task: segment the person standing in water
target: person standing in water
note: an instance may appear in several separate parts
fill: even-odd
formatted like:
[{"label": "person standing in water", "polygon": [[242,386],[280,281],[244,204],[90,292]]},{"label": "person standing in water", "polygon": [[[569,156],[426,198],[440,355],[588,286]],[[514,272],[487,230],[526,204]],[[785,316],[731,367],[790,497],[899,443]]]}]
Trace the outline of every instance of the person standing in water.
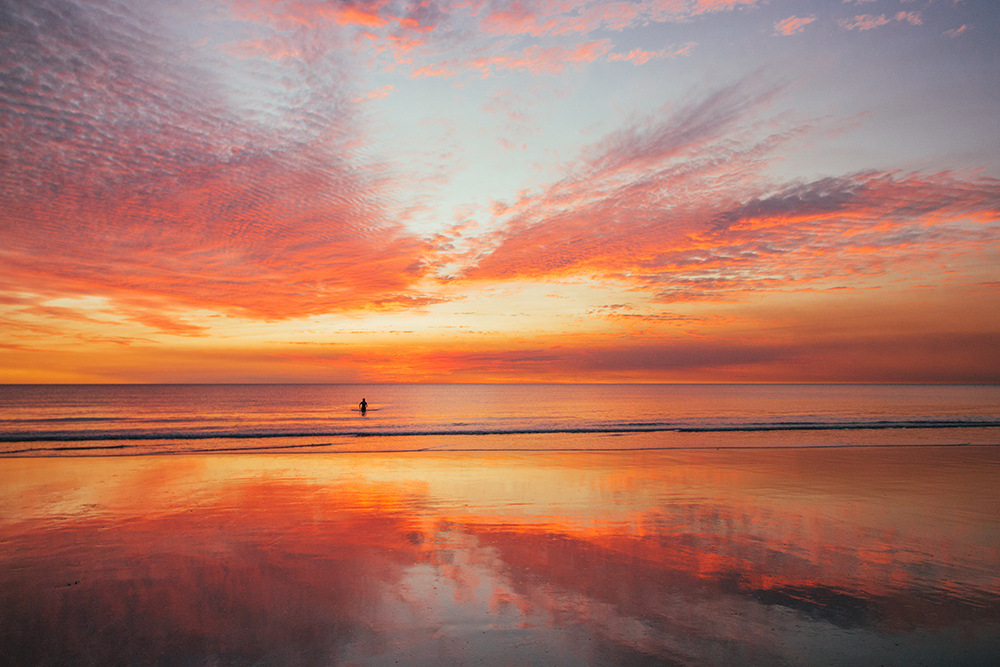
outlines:
[{"label": "person standing in water", "polygon": [[359,408],[362,414],[366,413],[367,407],[367,403],[364,397],[362,400],[359,405]]}]

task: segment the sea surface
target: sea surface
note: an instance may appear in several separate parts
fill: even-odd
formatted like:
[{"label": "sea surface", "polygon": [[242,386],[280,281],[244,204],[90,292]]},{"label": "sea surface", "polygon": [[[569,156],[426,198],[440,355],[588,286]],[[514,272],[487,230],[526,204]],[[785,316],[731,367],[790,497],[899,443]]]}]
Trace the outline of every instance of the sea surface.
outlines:
[{"label": "sea surface", "polygon": [[[518,665],[853,666],[859,665],[996,667],[1000,644],[1000,388],[988,386],[720,385],[123,385],[0,387],[0,545],[0,666],[140,666]],[[363,397],[371,408],[362,416],[356,408]]]},{"label": "sea surface", "polygon": [[[313,449],[335,451],[407,451],[417,449],[648,449],[682,447],[779,446],[860,446],[876,444],[1000,444],[1000,386],[900,385],[279,385],[0,385],[0,455],[135,454]],[[357,409],[362,397],[370,406],[364,414]]]}]

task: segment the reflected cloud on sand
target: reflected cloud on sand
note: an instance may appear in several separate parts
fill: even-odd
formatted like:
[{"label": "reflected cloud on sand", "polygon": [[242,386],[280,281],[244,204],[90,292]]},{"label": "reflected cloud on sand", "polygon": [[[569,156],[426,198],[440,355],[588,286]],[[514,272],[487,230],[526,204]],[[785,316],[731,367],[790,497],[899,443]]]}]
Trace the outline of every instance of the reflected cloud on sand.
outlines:
[{"label": "reflected cloud on sand", "polygon": [[414,664],[465,663],[600,664],[850,664],[875,658],[886,664],[989,664],[1000,642],[1000,513],[994,487],[1000,467],[1000,447],[526,454],[511,453],[311,456],[219,456],[6,460],[0,474],[0,633],[7,664]]}]

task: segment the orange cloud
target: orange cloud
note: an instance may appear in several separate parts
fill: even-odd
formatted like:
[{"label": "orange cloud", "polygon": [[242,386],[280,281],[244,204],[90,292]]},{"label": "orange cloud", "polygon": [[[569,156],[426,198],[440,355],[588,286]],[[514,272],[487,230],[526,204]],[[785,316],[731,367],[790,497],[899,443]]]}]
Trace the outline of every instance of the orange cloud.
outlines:
[{"label": "orange cloud", "polygon": [[354,5],[346,4],[339,4],[327,5],[332,11],[337,22],[343,25],[356,25],[376,28],[384,26],[387,22],[387,19],[381,16],[378,11],[384,3],[379,3],[374,7],[371,8],[359,5]]}]

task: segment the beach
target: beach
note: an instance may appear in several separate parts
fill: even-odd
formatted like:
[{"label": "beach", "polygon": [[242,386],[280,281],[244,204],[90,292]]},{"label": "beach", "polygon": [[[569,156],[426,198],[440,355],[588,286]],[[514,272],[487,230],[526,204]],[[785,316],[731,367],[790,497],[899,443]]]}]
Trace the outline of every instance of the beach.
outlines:
[{"label": "beach", "polygon": [[653,664],[852,665],[989,665],[1000,650],[1000,447],[893,447],[690,449],[651,451],[342,453],[338,454],[227,454],[10,458],[0,461],[0,641],[5,665]]},{"label": "beach", "polygon": [[268,667],[512,665],[587,667],[1000,667],[1000,0],[624,0],[197,0],[2,0],[0,21],[0,667]]}]

